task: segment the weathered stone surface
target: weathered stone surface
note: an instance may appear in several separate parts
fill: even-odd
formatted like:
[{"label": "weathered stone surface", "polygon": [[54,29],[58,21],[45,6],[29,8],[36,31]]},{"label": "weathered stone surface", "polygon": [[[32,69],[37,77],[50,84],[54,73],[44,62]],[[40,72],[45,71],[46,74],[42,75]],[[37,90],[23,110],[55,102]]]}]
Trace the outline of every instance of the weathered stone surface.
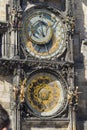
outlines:
[{"label": "weathered stone surface", "polygon": [[9,109],[10,105],[10,102],[5,102],[1,101],[2,106],[6,109]]},{"label": "weathered stone surface", "polygon": [[87,130],[87,121],[78,121],[77,128],[79,130]]},{"label": "weathered stone surface", "polygon": [[76,31],[79,31],[80,33],[80,35],[82,39],[86,37],[87,37],[87,0],[83,0],[83,1],[81,0],[77,1],[79,0],[75,0],[75,8],[74,12],[76,19]]},{"label": "weathered stone surface", "polygon": [[[46,127],[48,126],[39,126],[33,127],[35,126],[28,127],[24,126],[23,127],[22,126],[23,130],[27,129],[25,130],[68,130],[68,128],[67,127],[63,128],[52,126]],[[64,127],[64,126],[63,125],[63,127]]]},{"label": "weathered stone surface", "polygon": [[[80,34],[80,37],[76,36],[74,41],[76,42],[74,43],[75,49],[75,56],[76,54],[75,60],[79,61],[77,62],[81,61],[83,63],[77,63],[78,65],[76,71],[78,72],[76,82],[77,86],[78,84],[79,89],[82,93],[79,97],[79,109],[78,116],[83,119],[85,118],[83,117],[87,117],[87,47],[81,44],[83,39],[87,38],[87,0],[74,0],[75,4],[74,5],[75,8],[74,13],[76,21],[76,27],[75,29],[78,35]],[[10,77],[4,77],[0,76],[0,102],[3,106],[5,108],[10,112],[10,100],[11,102],[10,95],[10,90],[11,84]],[[0,0],[0,21],[6,21],[6,3],[8,3],[8,0]],[[67,130],[67,128],[63,128],[47,127],[43,128],[39,127],[30,127],[32,128],[28,128],[28,130]],[[78,122],[78,130],[87,130],[87,123],[86,121],[80,122],[82,121]],[[26,128],[27,127],[23,126],[25,130]],[[15,118],[13,121],[14,125],[15,124],[14,122]],[[12,116],[11,114],[11,118],[13,118]],[[55,2],[54,3],[55,5]],[[12,38],[13,40],[13,37]]]},{"label": "weathered stone surface", "polygon": [[11,78],[10,77],[6,77],[0,76],[0,103],[2,104],[4,108],[10,110],[10,87],[12,86],[11,83]]},{"label": "weathered stone surface", "polygon": [[5,22],[6,22],[6,3],[7,5],[9,0],[0,0],[0,21]]},{"label": "weathered stone surface", "polygon": [[[76,71],[77,73],[76,84],[78,85],[79,89],[80,92],[81,90],[82,94],[80,94],[79,99],[79,109],[78,114],[79,120],[81,119],[83,120],[87,119],[87,95],[86,97],[87,93],[87,46],[82,44],[80,43],[82,43],[82,39],[83,39],[87,38],[87,0],[83,0],[83,1],[81,0],[77,1],[79,0],[75,0],[75,9],[74,13],[76,18],[76,33],[77,31],[80,35],[80,41],[78,46],[77,49],[76,54],[77,52],[78,58],[76,55],[77,60],[76,58],[77,62],[75,63],[78,64],[77,67]],[[82,121],[80,121],[77,126],[78,126],[77,129],[78,130],[86,130],[87,128],[87,122]],[[80,60],[80,64],[79,62]]]},{"label": "weathered stone surface", "polygon": [[67,130],[67,128],[47,128],[49,127],[43,128],[36,128],[32,127],[31,130]]}]

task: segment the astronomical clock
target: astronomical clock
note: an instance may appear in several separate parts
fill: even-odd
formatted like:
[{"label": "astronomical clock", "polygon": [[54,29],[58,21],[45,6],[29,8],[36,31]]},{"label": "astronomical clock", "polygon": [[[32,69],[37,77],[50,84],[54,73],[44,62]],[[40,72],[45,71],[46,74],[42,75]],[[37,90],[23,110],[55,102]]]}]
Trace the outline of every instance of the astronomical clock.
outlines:
[{"label": "astronomical clock", "polygon": [[11,15],[9,15],[9,20],[10,28],[12,28],[11,33],[14,37],[14,42],[12,38],[11,40],[15,43],[13,48],[14,52],[12,51],[13,56],[9,58],[11,66],[9,70],[14,71],[13,76],[13,88],[12,92],[13,98],[12,102],[14,106],[12,110],[14,115],[16,119],[16,130],[29,130],[31,126],[32,128],[38,125],[38,129],[45,127],[52,127],[62,128],[63,125],[66,129],[67,126],[69,130],[74,130],[75,124],[74,120],[75,118],[75,111],[77,108],[77,94],[78,88],[74,88],[74,72],[73,49],[73,42],[74,24],[74,20],[72,10],[72,1],[70,0],[29,0],[22,0],[18,1],[14,0]]},{"label": "astronomical clock", "polygon": [[[20,77],[19,84],[20,88],[15,88],[19,91],[17,95],[16,93],[17,102],[19,101],[18,107],[19,105],[20,109],[20,115],[22,122],[21,129],[27,129],[30,125],[32,128],[36,121],[39,126],[42,121],[42,127],[44,123],[46,126],[51,120],[55,125],[55,119],[59,129],[63,125],[70,127],[69,129],[71,130],[75,124],[71,123],[71,118],[74,104],[77,104],[76,96],[73,96],[75,91],[77,92],[77,89],[75,90],[74,83],[73,50],[73,42],[74,24],[74,20],[72,12],[72,5],[68,0],[68,2],[63,0],[59,1],[51,1],[47,0],[49,1],[21,1],[20,6],[22,10],[22,11],[18,12],[19,20],[18,29],[17,31],[18,35],[20,59],[22,63],[22,65],[20,65]],[[32,127],[30,121],[31,122],[33,123]]]},{"label": "astronomical clock", "polygon": [[[18,49],[18,53],[20,57],[20,65],[18,70],[14,70],[14,81],[13,79],[14,89],[15,100],[17,107],[20,111],[20,116],[16,115],[21,118],[20,119],[21,124],[20,129],[28,129],[28,127],[32,127],[36,125],[36,124],[42,128],[45,124],[48,128],[50,120],[55,127],[55,121],[58,128],[62,127],[62,125],[67,126],[71,130],[75,124],[71,123],[71,116],[73,116],[73,106],[77,103],[76,98],[74,91],[78,91],[74,87],[74,83],[73,50],[73,42],[74,24],[74,20],[72,12],[72,4],[68,1],[61,0],[55,1],[50,0],[44,1],[25,1],[21,0],[20,3],[20,9],[17,13],[18,21],[17,21]],[[19,75],[19,81],[18,85],[19,86],[15,85],[15,80]],[[16,18],[13,26],[15,27]],[[42,126],[39,124],[42,123]]]},{"label": "astronomical clock", "polygon": [[25,10],[23,18],[22,38],[23,45],[25,46],[25,49],[29,55],[30,55],[35,58],[41,59],[45,59],[45,60],[49,59],[53,59],[58,57],[62,55],[66,48],[66,36],[67,28],[65,22],[64,24],[64,20],[63,16],[60,11],[57,11],[57,12],[52,8],[48,6],[49,7],[44,6],[40,5],[42,6],[36,6],[29,8],[26,10]]}]

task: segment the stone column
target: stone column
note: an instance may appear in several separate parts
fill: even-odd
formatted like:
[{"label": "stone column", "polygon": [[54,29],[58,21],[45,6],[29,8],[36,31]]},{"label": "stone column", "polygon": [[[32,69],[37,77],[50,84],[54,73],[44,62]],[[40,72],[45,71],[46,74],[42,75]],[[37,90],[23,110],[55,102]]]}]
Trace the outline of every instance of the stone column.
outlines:
[{"label": "stone column", "polygon": [[75,0],[66,0],[66,14],[70,14],[73,15],[73,11],[72,13],[73,7],[73,1]]},{"label": "stone column", "polygon": [[10,111],[11,118],[11,122],[12,130],[16,130],[15,123],[16,125],[16,120],[15,113],[16,115],[15,106],[13,95],[13,83],[10,89],[10,100],[11,98],[10,103],[10,109],[11,113]]},{"label": "stone column", "polygon": [[14,31],[13,29],[11,32],[11,37],[10,50],[10,58],[13,58],[14,56],[14,34],[15,36]]},{"label": "stone column", "polygon": [[17,54],[17,31],[13,32],[15,33],[15,40],[14,45],[15,43],[15,48],[13,49],[15,49],[14,53],[15,51],[15,57]]},{"label": "stone column", "polygon": [[[14,98],[12,98],[12,105],[13,103],[12,116],[12,130],[20,130],[20,114],[18,102],[16,105],[16,100],[14,100]],[[13,78],[13,87],[15,86],[18,87],[19,83],[20,74],[19,76],[18,72],[16,72],[16,73]],[[12,97],[13,97],[13,92],[12,92],[11,96],[12,94]],[[14,70],[17,71],[18,71],[19,70]],[[13,89],[14,88],[12,88],[12,89]]]},{"label": "stone column", "polygon": [[2,50],[1,48],[2,52],[2,59],[4,56],[4,33],[2,36]]},{"label": "stone column", "polygon": [[66,14],[68,14],[69,8],[69,0],[66,0]]},{"label": "stone column", "polygon": [[4,56],[6,59],[6,33],[5,31],[4,38]]},{"label": "stone column", "polygon": [[7,39],[6,33],[7,32],[3,33],[2,38],[2,58],[7,58],[7,52],[6,54],[7,49],[6,45]]},{"label": "stone column", "polygon": [[5,33],[5,55],[7,59],[9,56],[9,42],[8,31]]},{"label": "stone column", "polygon": [[72,38],[69,40],[71,40],[70,51],[71,49],[71,54],[70,58],[71,62],[75,61],[72,59],[74,58],[73,55],[74,54],[73,51],[74,47],[73,46],[74,42]]},{"label": "stone column", "polygon": [[1,48],[2,52],[2,58],[8,58],[9,56],[9,38],[8,31],[4,33],[3,32],[2,39],[2,50]]},{"label": "stone column", "polygon": [[76,113],[73,107],[73,130],[76,130]]},{"label": "stone column", "polygon": [[69,109],[69,119],[70,119],[69,123],[68,130],[73,130],[73,121],[72,117],[73,119],[72,110],[72,106],[70,104]]}]

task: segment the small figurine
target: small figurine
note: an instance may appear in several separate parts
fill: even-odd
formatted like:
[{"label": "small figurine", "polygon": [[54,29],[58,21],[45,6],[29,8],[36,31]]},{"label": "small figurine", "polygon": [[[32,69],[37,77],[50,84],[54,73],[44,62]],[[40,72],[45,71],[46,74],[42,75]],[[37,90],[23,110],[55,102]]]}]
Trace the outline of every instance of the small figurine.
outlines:
[{"label": "small figurine", "polygon": [[68,95],[67,96],[69,104],[72,105],[78,106],[78,102],[79,94],[83,92],[79,92],[78,89],[78,87],[75,87],[77,88],[73,91],[70,86],[68,90]]},{"label": "small figurine", "polygon": [[15,25],[15,21],[16,11],[15,9],[12,9],[11,16],[11,24],[14,28]]},{"label": "small figurine", "polygon": [[78,105],[78,102],[79,94],[83,92],[79,92],[78,89],[78,85],[75,90],[73,96],[74,94],[75,101],[75,105]]},{"label": "small figurine", "polygon": [[72,105],[73,103],[73,92],[70,86],[68,90],[68,95],[67,96],[69,104]]},{"label": "small figurine", "polygon": [[25,78],[22,83],[21,85],[20,92],[20,102],[24,102],[25,92],[26,79],[27,78]]},{"label": "small figurine", "polygon": [[17,100],[18,92],[19,91],[16,85],[15,85],[13,89],[14,95],[14,100],[16,101]]}]

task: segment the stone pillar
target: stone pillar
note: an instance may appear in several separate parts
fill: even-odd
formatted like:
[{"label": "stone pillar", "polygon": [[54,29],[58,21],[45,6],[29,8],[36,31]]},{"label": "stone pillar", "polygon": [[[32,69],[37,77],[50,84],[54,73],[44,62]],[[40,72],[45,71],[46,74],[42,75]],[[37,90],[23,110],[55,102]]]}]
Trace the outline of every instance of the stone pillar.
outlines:
[{"label": "stone pillar", "polygon": [[10,102],[10,106],[11,112],[10,111],[11,119],[12,130],[16,130],[15,127],[16,122],[15,117],[15,112],[16,114],[15,109],[14,105],[15,107],[15,105],[13,97],[13,83],[12,86],[10,89],[10,100],[11,98]]},{"label": "stone pillar", "polygon": [[71,39],[71,45],[70,46],[71,54],[70,59],[72,63],[74,58],[73,56],[74,52],[73,54],[73,44],[74,42],[72,38]]},{"label": "stone pillar", "polygon": [[5,35],[6,35],[6,40],[5,44],[6,42],[5,47],[5,54],[7,59],[9,56],[9,42],[8,31],[7,31]]},{"label": "stone pillar", "polygon": [[6,49],[7,51],[6,45],[7,40],[6,42],[7,39],[6,38],[6,33],[3,33],[2,38],[2,58],[7,58]]},{"label": "stone pillar", "polygon": [[13,32],[15,33],[15,41],[14,45],[15,43],[15,49],[14,47],[15,51],[15,56],[16,56],[18,52],[17,51],[17,31]]},{"label": "stone pillar", "polygon": [[66,0],[66,14],[68,14],[69,8],[69,0]]},{"label": "stone pillar", "polygon": [[2,52],[2,57],[4,57],[4,33],[2,36],[2,50],[1,48]]},{"label": "stone pillar", "polygon": [[[12,99],[13,108],[12,111],[12,130],[20,130],[20,114],[18,102],[17,100],[13,100],[15,99],[13,98]],[[13,87],[16,86],[17,88],[19,84],[19,80],[20,76],[18,70],[15,70],[15,72],[16,74],[14,75],[13,80]],[[13,91],[12,94],[11,93],[12,97],[13,97]],[[13,88],[11,89],[13,90]],[[17,71],[18,72],[16,72],[16,71]],[[17,102],[16,103],[16,101],[17,101]]]},{"label": "stone pillar", "polygon": [[2,58],[8,58],[9,56],[9,45],[8,40],[9,42],[8,32],[4,32],[6,33],[3,33],[2,38],[2,50],[1,48],[2,52]]},{"label": "stone pillar", "polygon": [[73,130],[76,130],[76,113],[74,109],[73,112]]},{"label": "stone pillar", "polygon": [[73,121],[72,116],[73,118],[72,111],[72,106],[69,106],[69,119],[70,119],[69,123],[68,130],[73,130]]},{"label": "stone pillar", "polygon": [[5,40],[4,45],[5,54],[5,58],[7,58],[6,51],[6,39],[7,41],[6,36],[6,31],[4,35]]},{"label": "stone pillar", "polygon": [[70,14],[73,15],[73,6],[74,0],[66,0],[66,14]]},{"label": "stone pillar", "polygon": [[14,29],[12,29],[10,37],[10,58],[12,58],[17,55],[18,51],[17,53],[18,50],[17,49],[17,31]]},{"label": "stone pillar", "polygon": [[17,109],[17,130],[21,130],[20,121],[21,123],[20,116],[20,110]]},{"label": "stone pillar", "polygon": [[11,32],[11,37],[10,50],[10,58],[13,58],[14,56],[14,44],[15,36],[14,38],[15,34],[13,29]]}]

